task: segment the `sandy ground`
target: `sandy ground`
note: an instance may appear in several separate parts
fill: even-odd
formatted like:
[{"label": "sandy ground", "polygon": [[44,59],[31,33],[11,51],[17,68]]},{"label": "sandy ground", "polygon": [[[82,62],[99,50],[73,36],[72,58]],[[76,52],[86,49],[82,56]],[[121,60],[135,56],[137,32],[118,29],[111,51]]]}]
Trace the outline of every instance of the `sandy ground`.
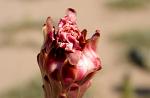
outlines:
[{"label": "sandy ground", "polygon": [[[139,28],[141,29],[148,28],[150,24],[150,8],[143,9],[135,11],[113,11],[108,9],[104,6],[105,0],[88,0],[90,1],[84,0],[67,1],[61,0],[40,0],[37,2],[32,1],[32,2],[23,1],[15,0],[9,1],[11,0],[0,0],[0,13],[1,11],[0,20],[0,26],[3,26],[5,24],[17,21],[29,16],[35,19],[40,19],[38,20],[44,21],[49,14],[54,20],[58,19],[63,16],[66,8],[71,7],[76,9],[78,13],[78,22],[81,29],[87,28],[90,36],[95,29],[100,28],[101,32],[101,37],[98,48],[98,52],[101,57],[103,66],[103,70],[97,74],[95,80],[94,78],[92,89],[94,89],[93,93],[94,97],[92,98],[117,98],[117,96],[111,92],[113,87],[121,82],[122,76],[127,71],[124,69],[129,69],[127,62],[120,62],[120,54],[123,48],[116,44],[111,43],[109,39],[111,35],[118,34],[118,31],[134,29]],[[6,90],[11,87],[15,85],[21,84],[23,83],[37,74],[40,74],[36,60],[36,56],[39,50],[40,49],[33,49],[13,47],[5,47],[0,49],[0,88],[0,92]],[[140,69],[133,69],[131,76],[133,81],[135,85],[150,85],[150,79],[148,79],[149,75],[143,71],[139,73]],[[42,42],[42,34],[38,31],[29,31],[32,32],[39,32],[25,35],[27,31],[20,34],[18,40],[19,42],[25,39],[30,37],[40,43]],[[140,79],[145,81],[139,81]]]}]

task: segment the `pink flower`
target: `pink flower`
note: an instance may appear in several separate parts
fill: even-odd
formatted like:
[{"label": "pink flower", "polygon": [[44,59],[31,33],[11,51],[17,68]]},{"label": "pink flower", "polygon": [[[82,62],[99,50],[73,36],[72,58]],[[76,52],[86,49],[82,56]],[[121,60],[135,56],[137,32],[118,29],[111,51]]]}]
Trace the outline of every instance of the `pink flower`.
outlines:
[{"label": "pink flower", "polygon": [[89,87],[91,79],[96,72],[101,69],[101,63],[99,58],[95,51],[96,51],[96,43],[98,39],[100,36],[99,30],[96,30],[96,32],[90,39],[86,39],[87,30],[85,29],[82,31],[79,30],[77,26],[76,19],[76,12],[73,8],[68,8],[67,12],[65,17],[60,19],[57,30],[54,28],[52,24],[51,19],[50,17],[47,18],[46,23],[43,28],[44,39],[44,43],[42,47],[41,51],[38,56],[38,61],[41,71],[43,79],[44,84],[43,86],[45,93],[45,98],[81,98],[83,95],[86,89]]}]

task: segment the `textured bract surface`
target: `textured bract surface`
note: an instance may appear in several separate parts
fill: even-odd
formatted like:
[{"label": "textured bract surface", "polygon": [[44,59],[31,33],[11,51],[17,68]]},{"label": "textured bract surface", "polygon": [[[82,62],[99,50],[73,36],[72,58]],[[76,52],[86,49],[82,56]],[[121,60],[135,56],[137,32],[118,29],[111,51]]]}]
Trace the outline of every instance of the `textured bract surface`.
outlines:
[{"label": "textured bract surface", "polygon": [[43,83],[44,81],[43,87],[45,94],[45,98],[82,98],[83,95],[86,90],[90,85],[91,81],[91,79],[96,72],[101,69],[101,63],[99,58],[95,51],[96,51],[96,43],[98,39],[100,36],[99,30],[96,30],[94,35],[89,39],[86,39],[87,30],[85,29],[82,31],[79,30],[77,26],[76,19],[76,11],[69,7],[64,18],[61,18],[58,24],[58,28],[57,29],[53,26],[51,21],[51,17],[48,17],[43,27],[44,41],[44,43],[39,54],[38,55],[38,63],[41,70],[41,72],[43,79]]}]

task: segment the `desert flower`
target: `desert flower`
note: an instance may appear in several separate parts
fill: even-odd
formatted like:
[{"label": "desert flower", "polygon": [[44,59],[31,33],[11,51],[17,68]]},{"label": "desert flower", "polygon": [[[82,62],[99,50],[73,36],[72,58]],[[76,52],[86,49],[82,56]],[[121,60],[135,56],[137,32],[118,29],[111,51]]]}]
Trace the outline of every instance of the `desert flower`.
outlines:
[{"label": "desert flower", "polygon": [[82,31],[79,30],[77,26],[76,19],[76,12],[73,8],[68,8],[65,17],[61,18],[58,24],[58,28],[56,29],[52,24],[51,17],[48,17],[43,27],[44,42],[40,52],[37,58],[39,66],[41,71],[43,82],[43,87],[45,95],[45,98],[82,98],[83,95],[86,90],[90,85],[91,83],[91,79],[96,72],[101,69],[101,63],[99,58],[95,51],[96,51],[96,43],[98,39],[100,36],[99,30],[96,30],[94,35],[89,39],[86,39],[87,30],[85,29]]}]

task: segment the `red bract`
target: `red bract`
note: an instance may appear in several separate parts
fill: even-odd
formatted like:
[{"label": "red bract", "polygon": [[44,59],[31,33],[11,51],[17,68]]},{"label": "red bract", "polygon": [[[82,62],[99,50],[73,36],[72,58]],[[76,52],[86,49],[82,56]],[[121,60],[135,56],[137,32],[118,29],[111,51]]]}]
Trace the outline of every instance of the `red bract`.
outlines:
[{"label": "red bract", "polygon": [[45,94],[45,98],[82,98],[83,95],[86,90],[90,85],[91,79],[96,72],[101,69],[101,63],[99,58],[95,51],[96,51],[96,43],[98,39],[100,36],[99,30],[96,30],[96,32],[90,39],[86,39],[87,30],[85,29],[82,31],[79,30],[77,26],[76,19],[76,12],[74,9],[70,8],[67,11],[66,15],[64,18],[60,19],[60,21],[58,25],[58,29],[55,29],[53,25],[52,24],[51,19],[52,18],[48,17],[45,24],[43,28],[44,39],[44,43],[42,47],[41,51],[38,55],[38,63],[41,70],[42,75],[44,84],[43,83],[43,87]]}]

